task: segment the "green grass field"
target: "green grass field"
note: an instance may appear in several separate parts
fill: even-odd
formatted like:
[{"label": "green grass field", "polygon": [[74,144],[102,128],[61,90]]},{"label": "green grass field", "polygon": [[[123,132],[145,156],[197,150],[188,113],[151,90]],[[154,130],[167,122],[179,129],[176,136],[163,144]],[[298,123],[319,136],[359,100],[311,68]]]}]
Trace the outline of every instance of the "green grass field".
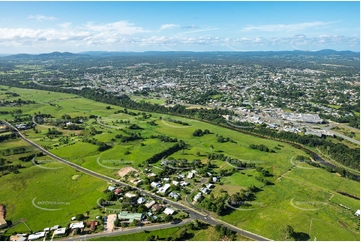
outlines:
[{"label": "green grass field", "polygon": [[[151,156],[168,148],[175,143],[162,142],[156,138],[150,138],[151,135],[164,135],[183,140],[188,147],[171,155],[175,159],[200,160],[205,164],[208,160],[207,155],[212,153],[221,154],[247,162],[253,162],[271,172],[273,176],[269,178],[274,184],[263,188],[255,195],[253,210],[234,210],[230,208],[227,214],[219,219],[275,240],[284,240],[283,235],[279,228],[286,224],[291,225],[296,232],[308,234],[310,239],[327,240],[335,239],[358,240],[357,220],[353,214],[360,205],[359,201],[336,193],[335,189],[359,196],[359,183],[338,176],[320,169],[316,169],[306,164],[300,164],[292,169],[292,158],[298,155],[306,155],[303,151],[277,141],[262,139],[199,121],[174,116],[151,113],[151,117],[143,120],[140,115],[134,116],[124,113],[114,114],[114,112],[124,108],[113,106],[107,110],[108,104],[101,103],[67,94],[11,88],[11,91],[19,93],[21,98],[34,100],[38,103],[21,106],[23,113],[33,115],[38,112],[50,114],[58,118],[67,113],[70,117],[94,115],[101,116],[102,124],[93,119],[82,124],[84,131],[69,131],[59,128],[70,141],[66,144],[58,137],[50,139],[45,136],[48,127],[37,126],[38,134],[33,130],[22,131],[27,137],[40,145],[47,147],[49,151],[65,159],[97,172],[119,179],[117,172],[121,167],[130,166],[139,169],[139,165]],[[104,187],[103,182],[84,175],[76,180],[70,179],[77,173],[69,168],[58,169],[50,171],[31,166],[30,168],[22,169],[20,174],[11,174],[0,178],[0,197],[10,201],[10,206],[15,206],[15,201],[21,201],[11,216],[14,221],[27,216],[30,225],[40,229],[44,226],[51,226],[67,220],[76,213],[84,212],[94,206]],[[262,183],[254,178],[258,175],[254,169],[237,172],[230,176],[220,178],[224,185],[217,184],[213,191],[216,197],[222,189],[232,194],[252,185],[262,187]],[[71,205],[66,208],[46,215],[30,204],[34,196],[38,199],[57,199],[69,201]],[[140,133],[144,140],[121,142],[115,135],[127,135],[126,132]],[[97,145],[81,141],[92,138],[113,145],[110,149],[100,152]],[[215,160],[211,163],[216,165],[215,171],[232,168],[226,161]],[[277,152],[271,153],[250,149],[251,144],[264,145]],[[197,129],[208,129],[212,133],[197,138],[191,134]],[[218,143],[217,135],[228,137],[236,142]],[[24,146],[20,141],[8,142],[8,147]],[[190,125],[186,126],[168,121],[167,118],[183,121]],[[127,127],[131,124],[138,124],[142,129],[132,130]],[[129,120],[130,124],[118,124],[115,120]],[[199,231],[199,238],[212,239]],[[92,128],[103,133],[90,135]],[[346,210],[337,204],[349,206],[353,211]],[[20,107],[5,107],[4,110],[11,111]],[[12,119],[11,115],[2,115],[1,118]],[[153,119],[157,125],[153,126],[147,123]],[[48,105],[49,100],[58,106]],[[160,167],[160,160],[153,165]],[[128,110],[138,114],[137,110]],[[15,184],[10,187],[3,184]],[[25,188],[30,191],[23,194]],[[85,205],[78,205],[82,200]],[[17,189],[14,196],[14,185]],[[30,206],[29,212],[24,210]],[[25,179],[25,185],[20,182]],[[49,182],[43,185],[48,178]],[[278,181],[279,176],[284,176]],[[4,148],[0,145],[0,151]]]},{"label": "green grass field", "polygon": [[[21,219],[25,219],[29,227],[34,231],[38,231],[50,226],[59,225],[66,227],[70,221],[71,217],[95,208],[97,199],[103,195],[102,191],[106,188],[107,184],[100,180],[83,174],[77,179],[73,180],[72,177],[80,173],[64,165],[55,162],[44,164],[37,166],[33,165],[27,168],[21,169],[19,174],[9,174],[0,178],[0,192],[1,202],[6,205],[7,214],[6,219],[14,223]],[[8,230],[7,235],[15,232],[29,232],[28,230],[24,231],[22,226],[14,226]],[[42,156],[42,159],[50,159]],[[44,167],[49,168],[54,169],[44,169]]]}]

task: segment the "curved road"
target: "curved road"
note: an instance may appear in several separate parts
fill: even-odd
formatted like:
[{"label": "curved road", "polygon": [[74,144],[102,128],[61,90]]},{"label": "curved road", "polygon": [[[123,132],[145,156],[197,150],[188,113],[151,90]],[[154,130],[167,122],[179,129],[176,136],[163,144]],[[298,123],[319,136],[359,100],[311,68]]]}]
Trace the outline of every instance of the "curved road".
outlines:
[{"label": "curved road", "polygon": [[174,202],[168,199],[146,191],[133,186],[123,182],[118,181],[113,178],[106,176],[90,170],[61,158],[51,153],[42,147],[32,141],[28,139],[15,127],[11,124],[4,120],[0,120],[7,126],[19,134],[20,138],[49,156],[57,160],[62,163],[80,171],[84,173],[105,181],[108,182],[124,186],[128,186],[138,191],[142,194],[161,200],[165,201],[170,204],[174,207],[180,210],[187,211],[192,218],[202,220],[214,226],[218,224],[222,224],[232,230],[244,236],[254,240],[261,241],[266,241],[271,240],[264,237],[245,230],[239,228],[227,223],[226,222],[214,219],[210,215],[205,216],[198,211],[192,208],[182,204]]}]

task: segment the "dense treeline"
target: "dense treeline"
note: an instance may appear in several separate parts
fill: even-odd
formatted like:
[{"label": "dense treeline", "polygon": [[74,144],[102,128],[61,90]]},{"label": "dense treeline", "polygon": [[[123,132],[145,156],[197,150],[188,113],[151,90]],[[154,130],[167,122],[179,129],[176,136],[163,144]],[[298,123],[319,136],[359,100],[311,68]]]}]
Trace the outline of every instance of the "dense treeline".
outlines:
[{"label": "dense treeline", "polygon": [[157,138],[161,141],[164,142],[178,142],[178,139],[177,138],[173,138],[165,135],[151,135],[150,138],[153,139]]},{"label": "dense treeline", "polygon": [[[190,125],[186,122],[184,122],[182,121],[169,118],[165,119],[170,122],[176,123],[179,124],[186,126]],[[163,119],[162,116],[161,119]]]},{"label": "dense treeline", "polygon": [[0,135],[0,142],[3,142],[10,139],[15,139],[17,138],[17,134],[15,133],[10,133],[12,134]]},{"label": "dense treeline", "polygon": [[151,157],[146,160],[145,163],[149,164],[154,163],[160,160],[165,157],[169,156],[174,153],[185,148],[186,146],[186,145],[182,140],[180,141],[171,147],[159,153],[155,154]]},{"label": "dense treeline", "polygon": [[193,136],[195,136],[199,137],[204,135],[212,133],[207,129],[206,128],[203,132],[201,129],[198,129],[193,132]]},{"label": "dense treeline", "polygon": [[130,136],[125,136],[121,134],[116,135],[115,138],[121,139],[121,142],[128,142],[138,140],[144,140],[144,138],[142,138],[140,134],[132,133],[131,132]]},{"label": "dense treeline", "polygon": [[23,168],[24,167],[20,164],[14,165],[6,165],[6,163],[10,163],[10,164],[12,163],[3,158],[0,158],[0,176],[6,175],[12,172],[15,174],[19,173],[19,169]]},{"label": "dense treeline", "polygon": [[265,152],[270,152],[275,153],[275,151],[273,150],[271,150],[266,146],[262,144],[259,145],[251,144],[250,143],[249,148],[254,149],[255,149]]},{"label": "dense treeline", "polygon": [[15,148],[7,149],[6,149],[2,151],[2,155],[5,156],[20,154],[27,152],[26,148],[22,147],[13,147]]}]

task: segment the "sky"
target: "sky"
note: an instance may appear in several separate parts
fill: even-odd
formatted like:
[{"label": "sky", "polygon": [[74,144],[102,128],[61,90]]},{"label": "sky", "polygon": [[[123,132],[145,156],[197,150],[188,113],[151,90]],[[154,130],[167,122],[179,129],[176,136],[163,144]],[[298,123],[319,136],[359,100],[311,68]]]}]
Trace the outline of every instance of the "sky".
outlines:
[{"label": "sky", "polygon": [[356,1],[347,2],[343,1],[299,2],[282,2],[236,1],[226,2],[202,1],[198,2],[188,1],[174,2],[170,1],[152,2],[52,2],[6,2],[0,1],[0,54],[31,53],[29,54],[46,53],[55,51],[76,53],[86,51],[246,51],[315,50],[327,49],[360,51],[360,2]]}]

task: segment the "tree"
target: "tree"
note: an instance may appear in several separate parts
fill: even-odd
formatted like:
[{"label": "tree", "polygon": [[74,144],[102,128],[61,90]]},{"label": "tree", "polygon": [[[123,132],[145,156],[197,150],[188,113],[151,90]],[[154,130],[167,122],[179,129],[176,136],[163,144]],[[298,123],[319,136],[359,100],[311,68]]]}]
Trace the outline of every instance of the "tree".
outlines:
[{"label": "tree", "polygon": [[78,220],[79,221],[84,219],[85,218],[84,214],[77,214],[76,216],[76,220]]},{"label": "tree", "polygon": [[193,225],[194,223],[194,229],[199,229],[199,221],[196,219],[195,218]]},{"label": "tree", "polygon": [[285,240],[289,240],[292,236],[293,238],[294,233],[294,229],[289,225],[284,225],[281,229],[282,234],[283,232],[284,238]]},{"label": "tree", "polygon": [[165,217],[165,222],[169,222],[173,220],[173,219],[172,215],[169,215]]}]

